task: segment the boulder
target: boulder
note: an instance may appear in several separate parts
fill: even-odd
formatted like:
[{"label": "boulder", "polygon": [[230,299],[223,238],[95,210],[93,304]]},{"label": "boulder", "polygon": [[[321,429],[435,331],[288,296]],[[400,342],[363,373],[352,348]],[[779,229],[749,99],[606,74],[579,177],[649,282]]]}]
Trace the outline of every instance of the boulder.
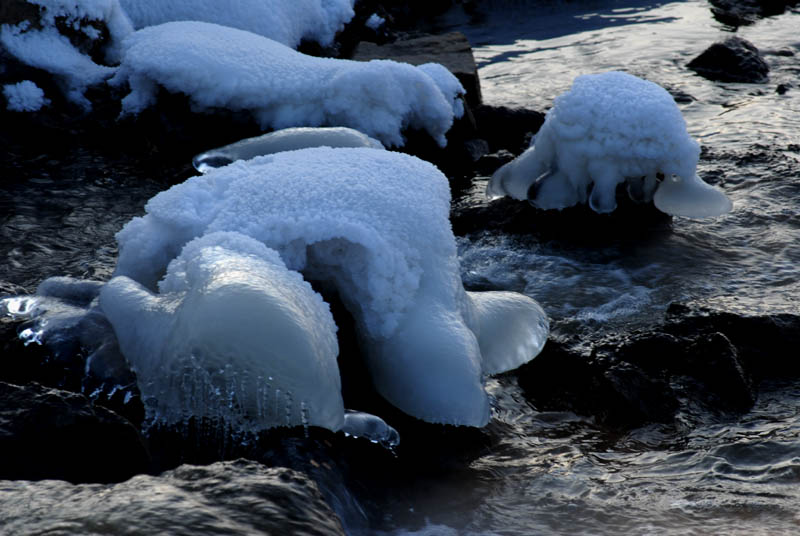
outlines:
[{"label": "boulder", "polygon": [[482,102],[480,83],[471,47],[465,35],[459,32],[452,32],[441,35],[429,35],[404,39],[381,45],[365,41],[360,42],[356,47],[352,55],[352,60],[367,61],[375,59],[387,59],[417,65],[433,62],[442,64],[457,77],[466,91],[466,102],[471,106],[477,106]]},{"label": "boulder", "polygon": [[184,465],[158,476],[140,475],[120,484],[110,485],[74,485],[64,482],[4,482],[0,488],[0,501],[3,505],[3,532],[9,534],[43,534],[47,533],[72,534],[124,533],[185,535],[206,534],[248,535],[253,534],[288,534],[310,536],[342,536],[344,532],[337,516],[324,501],[316,485],[304,474],[285,468],[269,468],[255,462],[238,460],[202,466]]},{"label": "boulder", "polygon": [[783,13],[788,7],[798,5],[798,0],[709,0],[712,6],[711,9],[714,18],[720,22],[734,27],[751,24],[763,17],[778,15]]},{"label": "boulder", "polygon": [[58,479],[74,482],[115,482],[125,480],[150,468],[149,456],[142,437],[131,423],[107,409],[94,405],[83,395],[44,387],[35,383],[22,386],[0,382],[0,453],[0,479],[23,479],[27,480]]},{"label": "boulder", "polygon": [[715,43],[689,63],[687,67],[705,78],[715,81],[728,82],[763,83],[768,79],[769,66],[761,56],[757,48],[748,41],[734,36],[720,43]]}]

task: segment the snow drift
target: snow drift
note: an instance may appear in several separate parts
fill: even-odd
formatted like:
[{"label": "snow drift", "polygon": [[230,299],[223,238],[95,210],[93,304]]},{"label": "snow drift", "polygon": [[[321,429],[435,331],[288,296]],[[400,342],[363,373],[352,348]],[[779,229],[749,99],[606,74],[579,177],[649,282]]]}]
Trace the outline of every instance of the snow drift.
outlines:
[{"label": "snow drift", "polygon": [[535,206],[544,209],[562,209],[586,201],[597,213],[607,213],[616,209],[616,191],[619,184],[626,183],[629,195],[637,202],[653,202],[657,208],[669,214],[696,218],[713,217],[729,212],[733,206],[725,194],[702,181],[695,172],[700,152],[699,144],[689,136],[682,116],[670,94],[658,85],[621,72],[578,76],[569,91],[557,97],[531,147],[516,159],[502,167],[491,178],[487,190],[489,197],[508,196],[522,200],[527,199]]}]

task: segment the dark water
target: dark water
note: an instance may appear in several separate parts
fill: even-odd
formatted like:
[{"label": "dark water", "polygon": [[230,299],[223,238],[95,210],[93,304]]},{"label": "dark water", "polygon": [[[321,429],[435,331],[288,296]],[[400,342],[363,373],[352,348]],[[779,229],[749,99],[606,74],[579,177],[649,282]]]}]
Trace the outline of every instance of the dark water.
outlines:
[{"label": "dark water", "polygon": [[[729,31],[713,19],[706,2],[549,2],[541,4],[510,0],[488,3],[490,10],[477,23],[458,11],[442,21],[443,26],[463,30],[474,44],[486,103],[545,110],[578,74],[620,69],[659,83],[678,96],[690,132],[705,147],[698,174],[723,188],[735,203],[734,213],[707,222],[676,218],[664,230],[637,242],[610,239],[602,248],[487,233],[459,238],[464,284],[518,290],[539,300],[561,329],[605,330],[658,323],[670,301],[699,297],[743,312],[800,312],[800,17],[792,12],[738,30],[764,52],[772,70],[769,83],[756,85],[712,83],[695,75],[683,66],[713,42],[728,36]],[[373,501],[358,481],[327,488],[352,534],[497,535],[560,534],[800,534],[800,383],[789,381],[762,386],[755,408],[741,416],[711,415],[686,409],[673,425],[651,425],[622,434],[602,429],[590,420],[568,413],[541,412],[529,404],[513,376],[489,381],[489,389],[496,399],[494,418],[487,431],[492,446],[451,470],[420,471],[402,483],[388,482]],[[123,165],[86,150],[26,164],[40,172],[5,176],[0,200],[0,293],[33,292],[39,281],[54,274],[106,280],[115,264],[114,232],[142,210],[143,202],[174,179],[174,171],[144,172],[133,162]],[[471,203],[483,203],[478,180]],[[778,84],[793,84],[784,95],[776,91]],[[120,518],[119,532],[132,521]]]}]

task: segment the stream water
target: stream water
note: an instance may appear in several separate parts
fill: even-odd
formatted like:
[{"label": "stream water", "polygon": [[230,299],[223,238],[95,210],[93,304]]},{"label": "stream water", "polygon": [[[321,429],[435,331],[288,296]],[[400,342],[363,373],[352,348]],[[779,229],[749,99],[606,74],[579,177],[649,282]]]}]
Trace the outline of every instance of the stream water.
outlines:
[{"label": "stream water", "polygon": [[[737,33],[761,49],[771,67],[769,83],[753,85],[712,83],[686,69],[685,64],[712,43],[730,35],[730,30],[714,20],[706,2],[653,3],[634,1],[523,2],[498,0],[485,3],[476,16],[455,10],[438,22],[445,28],[465,32],[474,46],[485,103],[545,110],[578,74],[620,69],[661,84],[677,97],[690,132],[705,147],[698,174],[723,188],[736,205],[732,214],[706,222],[675,218],[665,229],[644,241],[610,240],[602,247],[485,233],[458,238],[465,285],[522,291],[538,299],[561,329],[608,330],[658,322],[670,301],[697,297],[745,311],[800,313],[800,128],[800,12],[789,12],[739,29]],[[797,534],[800,530],[800,382],[784,381],[762,386],[753,410],[741,416],[682,415],[688,427],[651,425],[622,434],[613,434],[574,414],[537,411],[525,398],[513,375],[488,381],[495,402],[493,422],[487,430],[492,445],[454,470],[419,474],[400,483],[385,482],[380,497],[353,511],[360,493],[336,502],[351,534],[443,535],[618,534]],[[99,154],[78,152],[27,163],[26,171],[5,165],[0,205],[0,294],[31,293],[42,279],[54,275],[107,279],[114,267],[116,252],[112,235],[172,178],[145,176],[135,166],[112,170]],[[486,181],[477,179],[470,203],[486,203],[479,194]],[[335,486],[322,490],[330,496],[351,492]]]}]

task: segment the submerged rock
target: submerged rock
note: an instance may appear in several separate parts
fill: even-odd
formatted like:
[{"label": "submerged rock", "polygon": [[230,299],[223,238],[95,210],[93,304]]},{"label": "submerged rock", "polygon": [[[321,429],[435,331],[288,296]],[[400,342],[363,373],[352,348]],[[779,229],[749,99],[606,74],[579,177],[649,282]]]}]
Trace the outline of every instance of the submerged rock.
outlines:
[{"label": "submerged rock", "polygon": [[715,43],[686,66],[705,78],[715,81],[728,82],[761,83],[768,79],[769,66],[761,56],[757,48],[749,42],[738,37],[733,36],[720,43]]},{"label": "submerged rock", "polygon": [[205,467],[184,465],[159,476],[141,475],[116,485],[72,485],[65,482],[3,482],[0,492],[0,501],[3,505],[3,531],[8,534],[39,533],[102,534],[117,533],[190,535],[203,534],[248,534],[344,535],[340,521],[323,499],[316,485],[303,474],[284,468],[269,468],[254,462],[238,460],[230,462],[220,462]]},{"label": "submerged rock", "polygon": [[[0,478],[33,480],[46,479],[60,479],[75,482],[114,482],[126,479],[149,468],[149,457],[141,436],[132,424],[109,410],[94,405],[83,395],[43,387],[36,383],[21,386],[0,382],[0,453]],[[9,513],[4,505],[4,515]]]}]

